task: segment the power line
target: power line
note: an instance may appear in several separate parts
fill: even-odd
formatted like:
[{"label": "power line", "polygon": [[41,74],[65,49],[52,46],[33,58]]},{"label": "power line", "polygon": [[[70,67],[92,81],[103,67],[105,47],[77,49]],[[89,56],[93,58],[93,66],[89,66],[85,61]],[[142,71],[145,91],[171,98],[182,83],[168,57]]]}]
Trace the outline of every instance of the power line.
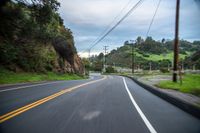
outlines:
[{"label": "power line", "polygon": [[116,15],[114,19],[107,25],[103,32],[102,31],[98,38],[94,41],[94,43],[98,40],[99,40],[102,35],[105,34],[106,30],[107,32],[108,30],[117,19],[118,17],[119,19],[119,17],[128,6],[131,2],[133,0],[129,0],[128,2],[121,10],[118,14],[119,15]]},{"label": "power line", "polygon": [[106,57],[107,51],[109,46],[104,46],[104,50],[103,48],[104,52],[104,61],[103,70],[105,73],[106,69]]},{"label": "power line", "polygon": [[88,49],[91,49],[92,48],[100,42],[111,32],[118,26],[121,22],[133,12],[144,0],[141,0],[135,4],[121,19],[109,30],[95,43]]},{"label": "power line", "polygon": [[147,32],[146,34],[146,38],[147,38],[152,25],[155,17],[156,15],[161,2],[161,0],[159,0],[159,2],[158,3],[155,11],[152,19]]},{"label": "power line", "polygon": [[100,42],[110,33],[125,19],[127,17],[141,4],[143,4],[141,3],[145,0],[139,0],[125,15],[111,28],[101,37],[93,44],[86,50],[84,51],[90,50]]},{"label": "power line", "polygon": [[[94,43],[98,41],[100,38],[100,37],[104,35],[106,31],[110,30],[109,29],[112,25],[117,19],[118,17],[119,19],[119,17],[128,6],[131,2],[133,0],[129,0],[128,2],[121,10],[114,18],[106,27],[101,33],[99,36],[99,37],[96,38],[94,42]],[[88,51],[90,54],[91,49],[89,48],[90,49],[83,50],[79,53],[84,53]]]}]

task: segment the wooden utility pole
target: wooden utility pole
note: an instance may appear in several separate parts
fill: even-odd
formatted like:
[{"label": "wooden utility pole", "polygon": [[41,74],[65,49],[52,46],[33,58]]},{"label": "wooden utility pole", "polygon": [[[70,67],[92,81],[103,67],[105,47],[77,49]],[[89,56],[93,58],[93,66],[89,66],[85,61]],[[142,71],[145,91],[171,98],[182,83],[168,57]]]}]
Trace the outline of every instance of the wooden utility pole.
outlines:
[{"label": "wooden utility pole", "polygon": [[108,46],[104,46],[104,66],[103,71],[106,72],[106,56],[108,48]]},{"label": "wooden utility pole", "polygon": [[134,59],[134,43],[132,43],[132,74],[134,74],[134,64],[135,66],[134,62],[135,64]]},{"label": "wooden utility pole", "polygon": [[132,74],[134,74],[134,71],[135,61],[134,48],[134,43],[135,41],[134,40],[130,40],[130,41],[132,45],[131,44],[132,49],[132,53],[131,56],[132,54],[131,58],[132,56],[131,60]]},{"label": "wooden utility pole", "polygon": [[149,72],[151,72],[152,68],[152,66],[150,65],[152,65],[150,61],[149,63]]},{"label": "wooden utility pole", "polygon": [[90,73],[91,63],[90,55],[91,49],[88,49],[88,54],[89,66],[88,75]]},{"label": "wooden utility pole", "polygon": [[91,49],[88,49],[88,58],[90,61],[90,53]]},{"label": "wooden utility pole", "polygon": [[178,36],[179,32],[179,12],[180,4],[180,0],[177,0],[176,3],[176,16],[175,29],[175,33],[174,48],[174,61],[173,66],[174,64],[173,69],[173,82],[177,82],[178,67],[179,49],[178,50],[179,38]]}]

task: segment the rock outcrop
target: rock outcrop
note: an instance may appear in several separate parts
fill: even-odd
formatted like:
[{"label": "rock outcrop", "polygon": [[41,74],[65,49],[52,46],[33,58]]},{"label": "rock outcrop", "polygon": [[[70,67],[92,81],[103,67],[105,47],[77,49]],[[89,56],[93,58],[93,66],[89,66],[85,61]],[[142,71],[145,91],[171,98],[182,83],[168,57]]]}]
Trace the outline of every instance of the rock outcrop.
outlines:
[{"label": "rock outcrop", "polygon": [[81,58],[77,55],[76,48],[74,46],[73,42],[70,42],[66,39],[62,37],[58,37],[53,41],[53,45],[55,50],[58,54],[59,56],[57,64],[56,71],[61,72],[75,73],[82,74],[84,73],[84,67],[82,63]]}]

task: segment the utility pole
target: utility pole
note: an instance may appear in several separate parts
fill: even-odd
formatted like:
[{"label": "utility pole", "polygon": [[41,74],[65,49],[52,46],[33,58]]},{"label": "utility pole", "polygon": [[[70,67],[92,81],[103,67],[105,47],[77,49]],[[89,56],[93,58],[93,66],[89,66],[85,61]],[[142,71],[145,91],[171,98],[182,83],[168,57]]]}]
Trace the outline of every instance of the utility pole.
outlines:
[{"label": "utility pole", "polygon": [[182,64],[181,67],[182,65],[181,69],[183,73],[184,70],[184,61],[182,59]]},{"label": "utility pole", "polygon": [[88,49],[88,58],[90,61],[90,53],[91,49]]},{"label": "utility pole", "polygon": [[132,42],[132,74],[134,74],[134,45],[133,47],[134,44]]},{"label": "utility pole", "polygon": [[195,64],[193,64],[193,71],[195,71]]},{"label": "utility pole", "polygon": [[178,36],[179,32],[179,12],[180,4],[180,0],[177,0],[176,3],[176,16],[175,29],[175,33],[174,48],[174,61],[173,66],[174,64],[173,69],[173,82],[177,82],[178,64],[179,52],[178,48],[179,38]]},{"label": "utility pole", "polygon": [[114,70],[116,66],[115,63],[115,62],[113,64],[114,66]]},{"label": "utility pole", "polygon": [[104,66],[103,71],[106,72],[106,56],[108,48],[108,46],[104,46]]},{"label": "utility pole", "polygon": [[168,71],[170,71],[170,64],[168,62]]},{"label": "utility pole", "polygon": [[132,65],[132,74],[134,74],[135,59],[133,58],[135,58],[134,51],[134,40],[130,40],[132,43],[131,47],[132,45],[132,61],[131,59]]},{"label": "utility pole", "polygon": [[149,71],[150,73],[152,69],[151,66],[151,62],[149,62]]},{"label": "utility pole", "polygon": [[89,66],[88,74],[90,74],[91,63],[90,56],[91,49],[88,49],[88,54]]}]

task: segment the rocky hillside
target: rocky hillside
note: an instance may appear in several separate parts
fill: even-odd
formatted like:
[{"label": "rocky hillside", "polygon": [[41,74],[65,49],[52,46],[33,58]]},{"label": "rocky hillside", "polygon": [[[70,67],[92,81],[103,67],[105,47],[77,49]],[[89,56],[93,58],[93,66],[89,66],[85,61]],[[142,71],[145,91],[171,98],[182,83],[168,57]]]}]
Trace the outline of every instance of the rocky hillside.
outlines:
[{"label": "rocky hillside", "polygon": [[1,17],[0,26],[0,66],[13,71],[38,72],[43,72],[52,71],[64,73],[74,73],[83,74],[84,68],[81,60],[77,53],[76,49],[74,45],[74,41],[73,36],[71,30],[67,28],[63,25],[63,21],[57,11],[60,5],[59,1],[53,0],[38,0],[30,1],[16,0],[16,2],[10,1],[1,2],[0,9],[0,19]]}]

